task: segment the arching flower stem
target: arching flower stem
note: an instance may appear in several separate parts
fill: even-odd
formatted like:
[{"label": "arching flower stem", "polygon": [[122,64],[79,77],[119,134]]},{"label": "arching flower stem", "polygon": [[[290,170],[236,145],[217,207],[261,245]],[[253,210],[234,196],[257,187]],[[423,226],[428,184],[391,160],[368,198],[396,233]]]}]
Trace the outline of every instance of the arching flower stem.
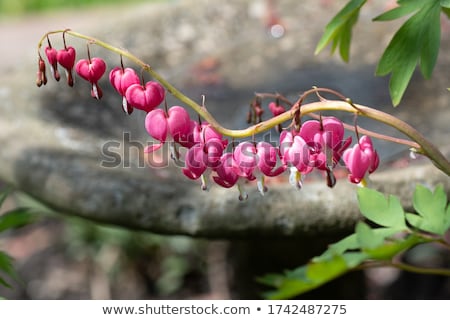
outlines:
[{"label": "arching flower stem", "polygon": [[[450,175],[450,163],[442,153],[418,131],[408,124],[401,120],[387,113],[366,106],[355,104],[349,99],[345,98],[334,90],[321,88],[314,88],[307,91],[294,103],[291,109],[277,116],[247,128],[238,130],[231,130],[220,125],[207,109],[185,95],[166,80],[150,66],[129,52],[92,37],[68,29],[51,31],[45,34],[38,43],[38,54],[43,42],[52,34],[64,33],[63,35],[70,35],[77,38],[87,40],[90,44],[94,44],[116,53],[128,59],[141,67],[163,86],[170,93],[179,100],[189,106],[196,112],[216,130],[224,135],[235,138],[251,137],[261,132],[266,131],[292,119],[298,112],[302,116],[323,111],[340,111],[347,112],[375,120],[393,127],[404,134],[409,137],[412,141],[400,140],[390,137],[386,140],[404,144],[414,149],[415,152],[422,154],[430,158],[436,167],[448,175]],[[303,104],[305,97],[312,93],[324,93],[326,92],[337,95],[345,101],[337,100],[321,100],[321,101]],[[358,129],[361,133],[365,133],[362,130]]]}]

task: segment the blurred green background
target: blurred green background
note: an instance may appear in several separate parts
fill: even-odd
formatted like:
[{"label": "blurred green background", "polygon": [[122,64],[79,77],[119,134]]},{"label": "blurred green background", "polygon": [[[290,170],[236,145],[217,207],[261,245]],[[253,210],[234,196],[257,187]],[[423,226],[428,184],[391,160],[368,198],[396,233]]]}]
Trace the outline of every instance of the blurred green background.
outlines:
[{"label": "blurred green background", "polygon": [[0,0],[0,15],[17,15],[36,12],[46,11],[55,9],[70,8],[76,8],[89,6],[102,5],[116,4],[125,3],[133,3],[150,1],[154,2],[159,0],[12,0]]}]

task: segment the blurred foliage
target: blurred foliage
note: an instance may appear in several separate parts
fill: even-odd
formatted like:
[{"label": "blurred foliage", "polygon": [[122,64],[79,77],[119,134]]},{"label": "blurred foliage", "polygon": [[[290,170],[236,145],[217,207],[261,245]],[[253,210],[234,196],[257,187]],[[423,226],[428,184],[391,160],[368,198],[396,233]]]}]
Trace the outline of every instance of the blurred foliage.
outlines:
[{"label": "blurred foliage", "polygon": [[[119,272],[123,272],[127,268],[143,264],[147,270],[153,269],[149,279],[154,285],[155,293],[159,296],[164,297],[175,293],[183,287],[185,277],[192,272],[203,273],[203,264],[204,260],[200,255],[204,248],[204,241],[182,236],[163,236],[145,232],[130,230],[118,227],[106,226],[79,218],[71,217],[66,219],[65,243],[69,255],[78,260],[85,259],[89,261],[93,261],[104,270],[112,282]],[[105,264],[102,260],[106,251],[115,252],[113,260]]]},{"label": "blurred foliage", "polygon": [[[5,232],[9,230],[13,230],[22,227],[31,223],[35,220],[35,216],[29,208],[18,207],[4,212],[0,216],[0,232]],[[2,285],[10,288],[11,286],[7,277],[11,278],[17,281],[18,277],[15,270],[13,266],[13,260],[6,252],[0,251],[0,285]],[[0,190],[0,210],[6,199],[11,193],[13,189],[6,189],[4,190]]]},{"label": "blurred foliage", "polygon": [[[393,105],[396,106],[400,103],[417,65],[419,66],[422,74],[426,79],[430,78],[436,63],[440,46],[440,38],[441,32],[440,17],[441,11],[448,16],[450,11],[450,1],[446,0],[398,0],[396,7],[374,18],[373,21],[388,21],[398,19],[410,15],[393,37],[382,55],[376,70],[376,76],[390,75],[389,89]],[[331,43],[331,54],[339,47],[339,52],[343,60],[348,62],[353,28],[357,21],[361,8],[366,4],[367,0],[350,0],[334,17],[326,27],[323,35],[316,48],[316,55]]]},{"label": "blurred foliage", "polygon": [[450,270],[442,269],[423,268],[402,263],[396,257],[418,245],[426,243],[437,243],[446,248],[450,251],[450,243],[446,242],[445,234],[450,228],[450,207],[442,184],[433,191],[419,184],[415,190],[413,198],[413,207],[417,213],[405,213],[398,199],[391,195],[386,197],[378,191],[367,188],[359,188],[358,193],[358,199],[360,210],[366,221],[357,222],[354,233],[332,245],[321,255],[313,258],[309,263],[293,270],[287,271],[282,274],[270,274],[261,278],[260,282],[276,289],[267,293],[266,297],[272,299],[282,299],[291,298],[303,293],[314,289],[350,271],[370,267],[389,266],[412,272],[450,276]]},{"label": "blurred foliage", "polygon": [[95,5],[101,5],[124,4],[140,2],[151,1],[158,1],[156,0],[13,0],[15,1],[7,0],[0,0],[0,15],[31,13],[56,9],[71,8],[77,8]]}]

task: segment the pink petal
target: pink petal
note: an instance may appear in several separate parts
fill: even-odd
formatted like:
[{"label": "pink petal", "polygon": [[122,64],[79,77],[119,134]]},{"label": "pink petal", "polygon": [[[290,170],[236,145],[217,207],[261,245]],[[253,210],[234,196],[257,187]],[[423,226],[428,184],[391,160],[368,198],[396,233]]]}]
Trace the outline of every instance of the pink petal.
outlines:
[{"label": "pink petal", "polygon": [[168,126],[166,116],[164,111],[160,109],[156,109],[149,112],[145,119],[145,127],[149,135],[163,143],[166,141],[167,134],[168,130]]}]

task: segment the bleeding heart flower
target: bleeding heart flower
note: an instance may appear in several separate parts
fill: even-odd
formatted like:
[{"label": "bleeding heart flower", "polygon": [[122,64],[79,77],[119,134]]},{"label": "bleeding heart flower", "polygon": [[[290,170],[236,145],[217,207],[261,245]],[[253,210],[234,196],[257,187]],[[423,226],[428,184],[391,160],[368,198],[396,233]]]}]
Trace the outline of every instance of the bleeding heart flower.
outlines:
[{"label": "bleeding heart flower", "polygon": [[130,106],[125,96],[126,91],[131,85],[140,83],[140,80],[134,69],[128,68],[116,67],[112,69],[109,75],[109,80],[111,84],[118,93],[123,97],[122,102],[122,106],[124,113],[131,114],[134,108]]},{"label": "bleeding heart flower", "polygon": [[150,81],[143,86],[139,84],[132,84],[126,89],[125,96],[127,100],[130,104],[133,107],[149,112],[156,108],[164,99],[165,94],[164,89],[158,82]]},{"label": "bleeding heart flower", "polygon": [[185,168],[182,169],[183,174],[189,178],[195,180],[201,177],[207,168],[207,156],[204,151],[204,146],[201,144],[197,144],[188,150],[185,157]]},{"label": "bleeding heart flower", "polygon": [[58,63],[57,56],[57,50],[54,48],[47,46],[45,49],[45,53],[47,57],[48,62],[49,62],[52,73],[56,81],[59,81],[60,79],[60,75],[57,67]]},{"label": "bleeding heart flower", "polygon": [[279,152],[277,148],[273,146],[269,143],[264,141],[260,141],[256,146],[258,159],[258,163],[257,165],[260,171],[265,175],[271,177],[277,176],[285,171],[286,167],[285,165],[280,166],[276,168],[278,162],[278,158]]},{"label": "bleeding heart flower", "polygon": [[179,106],[173,106],[168,110],[167,114],[162,109],[156,109],[149,112],[146,117],[145,122],[145,127],[150,136],[161,142],[159,143],[147,148],[145,152],[149,153],[159,149],[165,143],[169,136],[176,141],[174,137],[187,136],[191,129],[191,121],[188,112],[183,108]]},{"label": "bleeding heart flower", "polygon": [[256,178],[253,174],[253,172],[257,166],[257,158],[256,156],[257,152],[255,144],[252,142],[246,141],[239,143],[236,147],[233,152],[233,157],[236,163],[236,173],[240,176],[246,178],[250,180],[254,180]]},{"label": "bleeding heart flower", "polygon": [[220,163],[214,170],[217,176],[213,176],[213,179],[216,183],[225,188],[230,188],[236,184],[240,176],[236,173],[237,169],[235,166],[235,162],[233,158],[233,154],[229,152],[226,153],[223,153],[220,159]]},{"label": "bleeding heart flower", "polygon": [[344,140],[344,127],[342,121],[334,117],[324,117],[322,121],[310,120],[302,124],[299,135],[302,137],[309,147],[311,165],[321,170],[329,171],[337,165],[345,149],[347,149],[351,142],[351,136]]},{"label": "bleeding heart flower", "polygon": [[67,78],[68,84],[69,86],[73,86],[73,79],[72,70],[74,66],[76,57],[76,52],[74,48],[70,46],[65,48],[57,51],[57,60],[60,65],[64,68],[66,69]]},{"label": "bleeding heart flower", "polygon": [[106,64],[103,59],[95,57],[91,59],[82,59],[77,62],[75,69],[78,74],[84,79],[90,82],[92,86],[91,95],[97,99],[101,99],[102,95],[102,89],[98,86],[98,82],[105,72],[106,70]]},{"label": "bleeding heart flower", "polygon": [[310,164],[310,158],[309,147],[301,136],[297,135],[294,136],[291,131],[283,131],[280,136],[280,153],[282,162],[290,169],[290,173],[289,180],[290,184],[297,188],[301,189],[302,183],[302,175],[309,173],[314,169]]},{"label": "bleeding heart flower", "polygon": [[214,129],[209,123],[205,122],[204,122],[199,125],[198,122],[193,131],[193,139],[194,143],[206,143],[211,139],[217,139],[222,141],[223,147],[226,147],[228,143],[228,140],[223,138],[222,134],[221,134]]},{"label": "bleeding heart flower", "polygon": [[269,110],[270,110],[274,117],[279,115],[285,112],[286,111],[284,107],[281,105],[277,105],[276,102],[270,102],[268,106]]},{"label": "bleeding heart flower", "polygon": [[370,137],[366,136],[362,136],[360,139],[358,144],[351,148],[346,150],[343,154],[343,160],[347,167],[350,172],[349,176],[349,180],[353,183],[358,183],[363,182],[366,175],[371,173],[375,171],[379,164],[379,158],[377,152],[374,150],[372,142]]}]

